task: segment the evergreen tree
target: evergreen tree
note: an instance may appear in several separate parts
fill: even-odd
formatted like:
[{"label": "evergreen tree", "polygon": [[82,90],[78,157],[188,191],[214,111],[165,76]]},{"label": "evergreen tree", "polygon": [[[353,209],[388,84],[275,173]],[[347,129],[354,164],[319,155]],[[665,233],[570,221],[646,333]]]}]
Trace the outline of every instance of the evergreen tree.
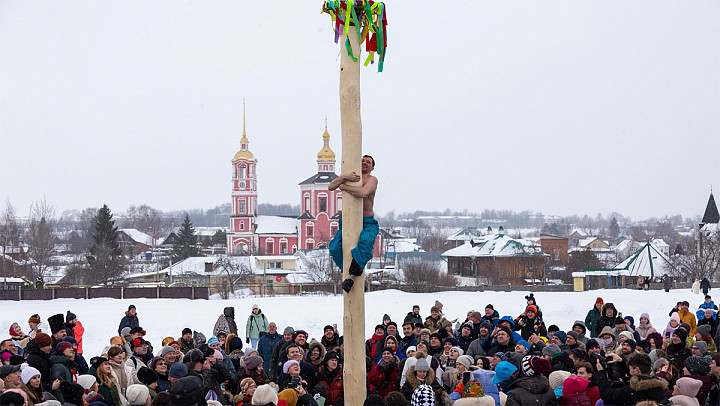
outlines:
[{"label": "evergreen tree", "polygon": [[615,217],[613,217],[611,221],[610,225],[608,229],[609,235],[614,239],[615,239],[619,236],[620,232],[620,228],[617,221]]},{"label": "evergreen tree", "polygon": [[188,214],[186,214],[182,225],[176,235],[176,239],[173,248],[173,261],[179,261],[191,257],[201,256],[197,247],[197,239],[195,235],[195,231],[193,227]]},{"label": "evergreen tree", "polygon": [[117,228],[111,212],[107,205],[105,205],[98,210],[97,214],[92,220],[91,224],[93,243],[89,250],[91,252],[87,256],[87,260],[90,266],[90,274],[88,279],[95,283],[111,284],[122,276],[123,270],[122,251],[117,240]]},{"label": "evergreen tree", "polygon": [[213,245],[225,245],[226,243],[227,237],[226,232],[222,230],[219,230],[213,235],[212,240]]}]

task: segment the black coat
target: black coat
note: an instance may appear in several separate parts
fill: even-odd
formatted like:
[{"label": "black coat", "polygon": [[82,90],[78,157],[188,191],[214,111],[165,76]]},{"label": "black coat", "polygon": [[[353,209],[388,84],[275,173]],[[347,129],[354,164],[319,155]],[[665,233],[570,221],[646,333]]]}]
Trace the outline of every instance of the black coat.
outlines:
[{"label": "black coat", "polygon": [[611,383],[604,369],[596,372],[595,376],[598,384],[600,397],[605,404],[620,405],[634,405],[640,401],[645,400],[652,400],[657,402],[666,398],[664,392],[667,387],[667,381],[660,379],[647,376],[633,376],[630,380],[629,384],[618,388],[611,387]]},{"label": "black coat", "polygon": [[549,384],[548,378],[542,375],[534,375],[529,377],[524,376],[517,379],[510,384],[508,388],[509,394],[505,404],[506,406],[523,405],[557,405],[555,395]]},{"label": "black coat", "polygon": [[34,340],[31,340],[25,349],[28,354],[27,357],[27,363],[38,370],[41,374],[41,381],[43,386],[43,390],[48,392],[52,390],[52,383],[50,380],[50,371],[52,364],[49,355],[44,353],[41,349],[37,347]]},{"label": "black coat", "polygon": [[[605,326],[614,327],[614,322],[618,314],[617,310],[612,303],[606,303],[602,309],[601,316],[595,321],[594,330],[594,336],[597,337],[601,334],[600,333]],[[613,313],[612,317],[606,317],[606,308],[613,308]]]}]

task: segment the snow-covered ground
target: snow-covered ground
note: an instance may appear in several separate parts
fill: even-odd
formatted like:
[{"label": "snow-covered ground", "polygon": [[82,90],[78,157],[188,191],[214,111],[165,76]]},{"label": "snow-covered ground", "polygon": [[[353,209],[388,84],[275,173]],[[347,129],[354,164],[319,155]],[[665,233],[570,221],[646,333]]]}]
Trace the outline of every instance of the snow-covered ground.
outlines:
[{"label": "snow-covered ground", "polygon": [[[270,321],[276,321],[281,332],[287,325],[307,330],[311,337],[320,338],[324,325],[336,323],[342,329],[343,296],[314,296],[310,297],[253,297],[224,300],[152,299],[119,300],[113,299],[62,299],[47,301],[2,301],[3,315],[0,319],[0,331],[6,332],[0,338],[5,338],[12,322],[17,321],[27,332],[27,318],[37,312],[45,322],[50,315],[73,311],[85,326],[84,347],[86,358],[99,354],[108,343],[110,337],[116,335],[119,322],[129,304],[136,305],[141,325],[147,332],[147,338],[159,351],[161,339],[167,336],[179,337],[182,328],[189,327],[209,336],[218,317],[226,306],[234,306],[240,334],[244,335],[245,324],[253,304],[257,303]],[[668,312],[677,301],[688,300],[695,310],[703,300],[702,295],[696,295],[686,289],[670,291],[605,290],[559,293],[539,293],[535,295],[547,324],[555,324],[567,331],[575,320],[583,320],[598,296],[614,304],[623,315],[632,315],[638,323],[640,313],[648,312],[652,323],[659,331],[663,329],[669,320]],[[415,303],[420,305],[423,317],[429,315],[429,308],[439,299],[444,305],[444,312],[448,318],[464,320],[467,310],[482,311],[489,302],[502,314],[515,317],[524,310],[527,291],[505,292],[445,292],[414,294],[393,290],[366,293],[366,311],[365,324],[366,338],[371,336],[375,325],[380,323],[386,313],[399,324]]]}]

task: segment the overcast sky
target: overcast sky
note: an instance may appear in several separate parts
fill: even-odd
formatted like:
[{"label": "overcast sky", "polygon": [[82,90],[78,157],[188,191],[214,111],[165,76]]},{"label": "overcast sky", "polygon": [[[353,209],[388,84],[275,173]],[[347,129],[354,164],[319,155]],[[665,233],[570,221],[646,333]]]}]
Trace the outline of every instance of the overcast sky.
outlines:
[{"label": "overcast sky", "polygon": [[[371,67],[362,69],[363,151],[376,157],[379,182],[376,211],[509,209],[541,211],[545,214],[593,214],[615,211],[637,218],[675,214],[702,215],[711,185],[720,190],[720,1],[609,0],[593,1],[395,1],[388,1],[388,51],[384,74]],[[247,99],[247,134],[258,162],[259,202],[300,204],[298,183],[315,173],[325,116],[340,169],[341,147],[338,87],[339,46],[334,44],[330,17],[319,13],[323,1],[2,1],[0,8],[0,199],[11,201],[20,214],[26,214],[31,202],[44,196],[59,210],[107,205],[118,214],[132,204],[147,204],[163,210],[213,207],[230,201],[231,162],[242,134],[242,99]]]}]

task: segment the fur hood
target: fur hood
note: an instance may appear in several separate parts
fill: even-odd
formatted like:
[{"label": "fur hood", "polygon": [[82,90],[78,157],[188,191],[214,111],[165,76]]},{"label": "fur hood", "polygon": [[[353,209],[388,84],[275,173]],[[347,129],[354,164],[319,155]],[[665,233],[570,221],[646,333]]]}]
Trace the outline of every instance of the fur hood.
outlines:
[{"label": "fur hood", "polygon": [[308,362],[312,362],[310,358],[310,354],[314,348],[318,348],[320,351],[320,359],[319,357],[320,362],[324,362],[324,361],[326,354],[326,350],[324,345],[317,341],[311,341],[308,348],[309,350],[305,360]]},{"label": "fur hood", "polygon": [[[413,388],[417,388],[421,383],[415,374],[415,364],[407,370],[406,375],[406,382],[410,383]],[[435,373],[431,368],[428,373],[424,381],[425,384],[430,385],[435,381]]]},{"label": "fur hood", "polygon": [[630,380],[629,385],[632,390],[637,391],[645,391],[653,389],[659,389],[664,391],[667,388],[668,384],[664,379],[647,377],[648,376],[639,377],[634,375]]},{"label": "fur hood", "polygon": [[613,319],[617,317],[618,312],[614,305],[615,304],[608,302],[610,303],[605,303],[602,308],[601,316],[604,317],[606,317],[606,309],[611,308],[613,311],[612,319],[613,317]]}]

